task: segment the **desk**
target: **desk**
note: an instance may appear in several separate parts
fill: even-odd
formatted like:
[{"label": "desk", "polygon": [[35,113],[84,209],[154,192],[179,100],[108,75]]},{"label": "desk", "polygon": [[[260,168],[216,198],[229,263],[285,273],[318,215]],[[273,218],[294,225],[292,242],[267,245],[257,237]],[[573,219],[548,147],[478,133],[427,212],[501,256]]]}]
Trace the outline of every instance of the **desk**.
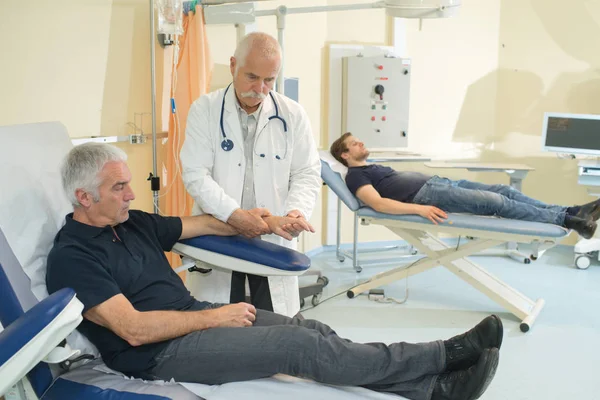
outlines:
[{"label": "desk", "polygon": [[[463,162],[425,162],[426,166],[432,168],[465,169],[474,172],[503,172],[509,175],[509,185],[522,192],[522,182],[529,171],[536,169],[524,164],[487,163]],[[515,242],[510,242],[506,244],[506,249],[500,252],[489,251],[484,253],[479,253],[479,255],[502,255],[507,256],[517,261],[527,264],[531,263],[531,258],[523,253],[518,251],[518,244]],[[535,259],[538,257],[537,253],[534,258]]]}]

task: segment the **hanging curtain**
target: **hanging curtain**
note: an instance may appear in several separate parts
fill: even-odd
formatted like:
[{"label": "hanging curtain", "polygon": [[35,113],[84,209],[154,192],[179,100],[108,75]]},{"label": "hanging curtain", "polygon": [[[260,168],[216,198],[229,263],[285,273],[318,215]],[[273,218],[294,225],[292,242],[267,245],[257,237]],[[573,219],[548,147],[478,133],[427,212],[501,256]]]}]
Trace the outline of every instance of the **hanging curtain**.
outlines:
[{"label": "hanging curtain", "polygon": [[[166,163],[166,175],[165,184],[166,198],[165,215],[182,216],[187,216],[191,214],[193,200],[185,189],[181,176],[181,165],[179,159],[179,154],[185,139],[185,131],[188,112],[193,102],[208,91],[210,83],[212,70],[212,62],[209,49],[202,6],[193,3],[190,11],[185,13],[183,21],[184,34],[179,38],[180,51],[178,64],[173,72],[174,82],[172,81],[171,95],[175,100],[177,113],[170,115]],[[173,268],[181,264],[179,256],[171,253],[169,259]]]}]

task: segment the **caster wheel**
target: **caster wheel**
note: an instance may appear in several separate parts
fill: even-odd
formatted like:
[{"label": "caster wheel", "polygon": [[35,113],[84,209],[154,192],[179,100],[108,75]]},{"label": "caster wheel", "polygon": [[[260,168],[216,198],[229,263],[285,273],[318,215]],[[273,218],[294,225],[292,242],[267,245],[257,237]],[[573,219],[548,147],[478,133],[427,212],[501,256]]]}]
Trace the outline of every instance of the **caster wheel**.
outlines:
[{"label": "caster wheel", "polygon": [[328,285],[329,281],[328,277],[322,276],[317,279],[317,283],[322,284],[324,288],[325,287]]},{"label": "caster wheel", "polygon": [[529,258],[525,258],[524,260],[524,264],[529,264],[531,263],[531,259]]},{"label": "caster wheel", "polygon": [[311,301],[312,305],[316,307],[319,303],[322,296],[322,293],[318,293],[313,296]]},{"label": "caster wheel", "polygon": [[363,267],[358,266],[354,268],[356,269],[354,270],[358,273],[361,273],[363,269],[361,268]]},{"label": "caster wheel", "polygon": [[339,262],[343,262],[345,261],[345,257],[341,256],[338,256],[337,258]]},{"label": "caster wheel", "polygon": [[520,330],[525,333],[526,332],[528,332],[530,328],[528,324],[524,323],[521,323],[520,326]]},{"label": "caster wheel", "polygon": [[530,255],[530,260],[535,261],[539,258],[533,255]]},{"label": "caster wheel", "polygon": [[305,305],[305,300],[306,299],[302,298],[300,300],[300,308],[303,308]]},{"label": "caster wheel", "polygon": [[347,290],[347,294],[346,292],[348,298],[350,298],[350,299],[355,297],[355,293],[350,290],[348,292]]},{"label": "caster wheel", "polygon": [[591,260],[589,256],[585,255],[580,255],[576,257],[575,262],[576,267],[583,270],[588,269],[591,263]]}]

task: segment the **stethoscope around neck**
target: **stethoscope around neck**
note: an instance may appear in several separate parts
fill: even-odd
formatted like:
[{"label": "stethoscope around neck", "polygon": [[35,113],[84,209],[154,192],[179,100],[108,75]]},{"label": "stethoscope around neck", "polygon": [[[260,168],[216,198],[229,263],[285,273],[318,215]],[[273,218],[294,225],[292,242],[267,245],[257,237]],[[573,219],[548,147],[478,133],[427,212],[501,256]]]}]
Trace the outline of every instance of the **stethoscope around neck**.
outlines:
[{"label": "stethoscope around neck", "polygon": [[[234,144],[232,140],[227,137],[224,129],[224,125],[223,121],[225,102],[227,93],[232,84],[230,83],[226,89],[223,96],[220,118],[220,128],[223,139],[221,143],[221,147],[225,152],[229,152],[234,148]],[[268,122],[274,119],[280,120],[283,125],[284,133],[287,133],[287,124],[284,118],[279,115],[279,110],[278,105],[271,91],[269,94],[273,102],[275,109],[275,115],[268,118]],[[281,160],[287,156],[287,140],[285,140],[286,144],[285,152],[283,158],[278,155],[274,155],[276,159]],[[265,154],[263,153],[259,154],[255,153],[259,156],[264,158]]]}]

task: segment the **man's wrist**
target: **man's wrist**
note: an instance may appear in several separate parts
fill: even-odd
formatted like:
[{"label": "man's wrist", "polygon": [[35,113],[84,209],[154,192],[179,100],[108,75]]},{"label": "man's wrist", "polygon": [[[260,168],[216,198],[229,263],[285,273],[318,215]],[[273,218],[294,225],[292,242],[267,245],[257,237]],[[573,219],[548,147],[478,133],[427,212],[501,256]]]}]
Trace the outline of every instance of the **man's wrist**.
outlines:
[{"label": "man's wrist", "polygon": [[279,218],[282,218],[274,215],[269,215],[261,218],[267,223],[272,222],[270,221],[275,221]]},{"label": "man's wrist", "polygon": [[208,310],[203,310],[199,311],[204,320],[202,324],[207,329],[217,328],[219,325],[216,318],[217,314],[217,309],[206,309]]},{"label": "man's wrist", "polygon": [[229,223],[231,223],[231,221],[236,219],[237,216],[242,209],[241,208],[237,208],[233,210],[229,216],[224,222]]}]

